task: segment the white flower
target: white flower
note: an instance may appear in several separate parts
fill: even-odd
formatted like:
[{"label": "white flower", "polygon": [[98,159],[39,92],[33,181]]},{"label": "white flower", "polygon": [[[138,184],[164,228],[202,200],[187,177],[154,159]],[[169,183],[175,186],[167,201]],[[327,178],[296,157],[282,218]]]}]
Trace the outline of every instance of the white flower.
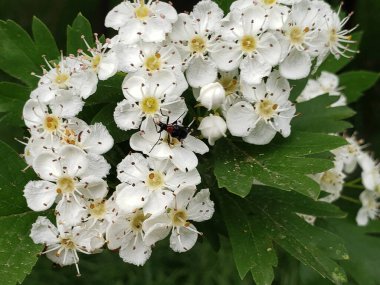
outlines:
[{"label": "white flower", "polygon": [[182,172],[168,160],[158,160],[150,157],[145,159],[142,154],[136,153],[132,153],[124,158],[117,168],[118,177],[122,184],[118,185],[117,189],[116,202],[120,209],[126,212],[131,212],[138,208],[142,208],[144,213],[153,215],[160,214],[165,211],[167,207],[172,201],[174,197],[173,192],[181,189],[187,186],[198,185],[201,181],[200,175],[196,169],[186,172]]},{"label": "white flower", "polygon": [[176,194],[175,203],[167,212],[159,216],[153,216],[144,222],[143,227],[145,234],[144,240],[146,244],[151,245],[164,238],[172,231],[170,239],[170,247],[177,252],[184,252],[192,248],[196,242],[199,233],[190,221],[201,222],[210,219],[214,212],[214,204],[209,197],[210,194],[208,189],[203,189],[194,196],[196,190],[195,187],[189,187],[183,189]]},{"label": "white flower", "polygon": [[[126,99],[119,103],[116,108],[114,114],[114,118],[118,127],[124,130],[138,129],[142,123],[144,118],[164,117],[169,118],[171,122],[178,119],[187,112],[187,108],[183,98],[174,93],[176,85],[175,76],[171,73],[167,71],[160,71],[162,72],[155,73],[148,79],[138,76],[127,77],[123,83],[123,92]],[[145,129],[145,122],[141,129]]]},{"label": "white flower", "polygon": [[358,161],[362,169],[362,182],[366,189],[380,193],[380,164],[376,161],[367,153],[362,152],[358,157]]},{"label": "white flower", "polygon": [[132,149],[143,152],[145,154],[160,159],[170,159],[173,164],[183,172],[191,171],[198,165],[198,160],[194,152],[201,154],[208,152],[208,146],[200,140],[188,134],[185,139],[179,140],[173,137],[164,130],[159,133],[156,125],[152,119],[148,119],[144,131],[133,134],[130,140],[130,145]]},{"label": "white flower", "polygon": [[363,146],[360,145],[364,142],[363,141],[359,141],[353,136],[351,137],[345,137],[346,140],[348,144],[332,151],[332,152],[335,156],[337,161],[342,161],[344,165],[344,171],[347,173],[352,173],[355,169],[357,165],[358,159],[359,156],[362,155],[362,150]]},{"label": "white flower", "polygon": [[206,107],[209,111],[213,109],[218,109],[224,103],[226,95],[225,93],[225,89],[223,87],[219,82],[214,82],[216,83],[210,83],[206,85],[201,88],[199,96],[197,99],[202,105],[202,106]]},{"label": "white flower", "polygon": [[322,17],[331,9],[326,3],[323,5],[318,1],[310,1],[304,0],[292,6],[291,11],[287,20],[284,24],[279,39],[282,49],[281,63],[280,64],[279,70],[282,76],[286,78],[295,80],[307,77],[310,72],[313,58],[321,53],[324,47],[317,42],[319,39],[319,31],[324,18]]},{"label": "white flower", "polygon": [[165,35],[171,32],[173,23],[177,20],[178,16],[176,10],[171,5],[164,2],[149,0],[146,4],[144,0],[139,0],[132,3],[128,1],[124,1],[112,9],[107,15],[105,21],[105,26],[118,30],[121,38],[126,44],[133,44],[141,40],[145,42],[161,42],[165,39]]},{"label": "white flower", "polygon": [[222,41],[216,44],[215,51],[211,52],[211,56],[220,69],[224,71],[230,71],[240,67],[241,71],[240,78],[250,84],[256,84],[260,83],[263,77],[268,76],[274,66],[279,63],[281,52],[281,47],[277,39],[272,33],[267,31],[267,12],[261,6],[254,6],[248,8],[243,11],[235,10],[230,13],[229,21],[225,21],[222,25],[221,32]]},{"label": "white flower", "polygon": [[201,132],[203,137],[207,138],[210,145],[214,145],[216,140],[220,139],[221,137],[226,136],[227,126],[225,121],[219,116],[215,116],[211,114],[210,115],[202,119],[202,120],[198,128]]},{"label": "white flower", "polygon": [[[35,99],[28,100],[24,106],[23,111],[23,117],[26,125],[31,131],[33,133],[44,136],[49,135],[58,135],[64,132],[65,126],[64,118],[71,118],[78,114],[82,110],[84,103],[78,96],[73,96],[65,92],[64,94],[57,96],[55,100],[50,103],[49,107]],[[51,112],[48,112],[50,108]]]},{"label": "white flower", "polygon": [[189,85],[195,88],[199,88],[216,80],[217,74],[217,68],[213,60],[209,58],[209,54],[213,49],[219,37],[215,33],[219,28],[223,15],[223,11],[219,8],[217,4],[209,0],[202,0],[195,5],[191,14],[179,14],[179,19],[173,26],[173,30],[169,35],[173,42],[182,50],[184,61],[187,67],[186,74]]},{"label": "white flower", "polygon": [[356,221],[358,225],[363,226],[367,225],[369,221],[370,220],[374,220],[380,217],[380,208],[379,197],[378,193],[372,191],[366,190],[364,190],[360,195],[359,197],[362,204],[362,206],[358,212],[356,217]]},{"label": "white flower", "polygon": [[38,86],[31,94],[31,99],[37,99],[43,103],[49,103],[57,95],[57,91],[63,90],[68,91],[73,95],[86,99],[96,92],[98,80],[96,73],[83,67],[82,63],[78,58],[72,57],[61,57],[60,63],[52,65],[45,59],[47,65],[50,70],[48,71],[44,69],[44,73],[40,78]]},{"label": "white flower", "polygon": [[112,250],[120,249],[119,254],[123,261],[140,266],[145,264],[145,263],[150,257],[152,250],[150,245],[146,245],[143,240],[144,236],[143,225],[144,221],[151,215],[147,215],[141,210],[137,210],[129,213],[121,213],[109,226],[106,231],[106,236],[108,248]]},{"label": "white flower", "polygon": [[242,85],[242,91],[243,95],[248,102],[244,101],[237,103],[230,108],[227,112],[226,120],[228,129],[232,135],[242,137],[247,142],[260,145],[269,143],[273,139],[277,132],[281,133],[283,137],[288,137],[291,131],[290,122],[295,113],[295,107],[288,99],[290,92],[290,86],[288,81],[280,76],[277,71],[270,75],[266,83],[263,82],[258,85],[250,85],[246,84]]},{"label": "white flower", "polygon": [[33,164],[33,168],[42,180],[36,181],[31,181],[25,186],[24,193],[29,208],[35,211],[44,211],[51,207],[54,202],[57,202],[56,211],[58,215],[58,220],[67,225],[76,225],[86,214],[85,199],[91,199],[95,200],[104,198],[108,191],[106,182],[88,172],[88,163],[86,153],[76,147],[71,145],[61,147],[56,153],[43,153],[34,159]]},{"label": "white flower", "polygon": [[250,6],[254,5],[258,5],[263,8],[267,11],[268,19],[268,27],[273,30],[277,30],[282,28],[283,24],[285,23],[289,13],[289,8],[282,4],[293,4],[302,0],[295,0],[291,1],[287,0],[237,0],[232,3],[230,10],[236,10],[234,9],[244,10]]},{"label": "white flower", "polygon": [[297,102],[302,102],[307,101],[324,94],[328,94],[331,96],[340,96],[339,100],[331,105],[332,107],[345,106],[346,104],[346,100],[345,96],[341,93],[341,89],[339,86],[339,77],[332,73],[327,72],[323,71],[318,79],[314,80],[313,79],[309,79],[305,88],[297,99]]},{"label": "white flower", "polygon": [[88,51],[92,54],[90,56],[82,51],[80,51],[82,55],[79,59],[85,64],[87,68],[91,70],[97,74],[100,80],[105,80],[115,75],[118,70],[118,59],[115,51],[111,49],[113,43],[110,39],[106,39],[106,41],[103,45],[98,38],[96,33],[95,38],[96,47],[94,48],[90,47],[83,35],[82,37],[85,43],[88,48]]},{"label": "white flower", "polygon": [[86,224],[73,227],[66,227],[63,225],[58,224],[58,228],[53,225],[46,217],[39,216],[36,222],[33,224],[30,236],[36,244],[43,244],[47,247],[42,254],[46,254],[47,257],[55,263],[64,266],[75,264],[77,271],[79,277],[80,275],[78,264],[79,260],[78,252],[86,254],[90,254],[94,253],[103,246],[104,242],[103,235],[98,229],[94,227],[90,229],[86,228]]},{"label": "white flower", "polygon": [[23,156],[29,166],[32,166],[33,164],[34,159],[40,154],[46,152],[53,152],[53,153],[61,147],[61,143],[58,137],[56,136],[51,136],[49,135],[45,137],[39,135],[35,136],[33,135],[28,139],[28,143],[22,143],[25,144],[25,147]]},{"label": "white flower", "polygon": [[320,189],[330,194],[318,200],[322,201],[331,203],[339,198],[342,190],[343,190],[344,180],[346,176],[343,172],[343,163],[335,161],[335,167],[322,173],[316,174],[310,176],[320,185]]}]

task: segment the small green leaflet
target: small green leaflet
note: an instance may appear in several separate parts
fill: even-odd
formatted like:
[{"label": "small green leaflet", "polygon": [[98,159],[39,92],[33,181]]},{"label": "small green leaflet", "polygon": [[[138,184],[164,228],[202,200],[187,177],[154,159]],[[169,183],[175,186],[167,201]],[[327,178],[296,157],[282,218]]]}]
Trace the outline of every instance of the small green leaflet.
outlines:
[{"label": "small green leaflet", "polygon": [[94,37],[90,23],[80,12],[74,20],[72,25],[67,27],[67,54],[77,54],[78,49],[82,49],[85,52],[87,52],[88,48],[82,38],[83,35],[91,48],[95,46]]},{"label": "small green leaflet", "polygon": [[343,73],[339,75],[340,82],[340,86],[343,88],[342,93],[346,96],[348,104],[357,101],[363,94],[367,90],[374,86],[380,77],[380,73],[365,71],[350,71],[352,72]]},{"label": "small green leaflet", "polygon": [[346,215],[336,207],[330,204],[319,202],[293,192],[285,192],[267,187],[256,187],[254,191],[245,199],[223,192],[219,192],[219,199],[233,249],[234,257],[241,279],[250,271],[257,285],[270,285],[274,278],[273,267],[277,267],[277,259],[273,244],[277,244],[304,264],[312,268],[335,283],[340,284],[346,281],[345,271],[333,260],[348,260],[348,254],[340,238],[320,228],[309,225],[295,213],[301,213],[320,217],[341,218]]},{"label": "small green leaflet", "polygon": [[314,198],[318,197],[320,190],[319,185],[306,175],[309,174],[322,172],[333,167],[332,161],[326,159],[312,158],[307,156],[314,154],[325,152],[346,144],[341,137],[302,132],[294,132],[288,139],[278,138],[265,146],[256,146],[241,142],[234,142],[228,139],[218,141],[213,150],[215,159],[214,173],[217,179],[219,188],[225,187],[230,192],[243,197],[249,194],[254,181],[270,186],[289,191],[290,190],[295,191]]},{"label": "small green leaflet", "polygon": [[29,236],[31,225],[38,215],[27,208],[25,200],[22,195],[22,191],[26,183],[30,180],[34,178],[30,170],[25,173],[21,173],[21,169],[25,168],[25,164],[16,152],[6,144],[0,141],[0,215],[0,249],[0,279],[4,285],[13,285],[17,283],[21,283],[25,277],[32,269],[37,260],[37,255],[41,249],[42,245],[35,245]]}]

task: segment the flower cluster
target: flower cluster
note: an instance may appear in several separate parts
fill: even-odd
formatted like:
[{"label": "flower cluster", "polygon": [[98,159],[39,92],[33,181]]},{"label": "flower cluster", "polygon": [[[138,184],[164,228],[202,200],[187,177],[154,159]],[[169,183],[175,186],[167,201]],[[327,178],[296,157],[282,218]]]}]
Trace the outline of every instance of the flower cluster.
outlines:
[{"label": "flower cluster", "polygon": [[[359,197],[362,206],[357,214],[356,220],[358,224],[362,226],[367,225],[370,219],[375,219],[380,217],[380,165],[372,156],[369,152],[364,150],[365,146],[363,140],[359,140],[354,136],[344,136],[348,144],[331,151],[334,156],[334,168],[328,170],[322,173],[315,174],[310,176],[319,184],[324,195],[318,200],[331,203],[340,198],[348,175],[352,173],[360,166],[361,170],[361,181],[364,188]],[[346,106],[346,97],[342,92],[345,90],[339,86],[339,78],[334,74],[327,72],[322,72],[319,78],[309,80],[305,88],[297,100],[299,102],[307,101],[324,94],[328,94],[337,98],[337,101],[332,104],[331,107]],[[362,189],[362,186],[349,183],[348,187],[352,187],[358,189]],[[314,217],[307,216],[308,221],[314,222]]]},{"label": "flower cluster", "polygon": [[[228,132],[251,144],[266,145],[279,133],[285,138],[291,134],[291,121],[297,109],[289,99],[291,88],[288,80],[306,78],[312,72],[312,63],[316,61],[315,68],[331,53],[336,57],[345,56],[352,51],[345,45],[353,42],[344,27],[350,16],[340,21],[338,14],[328,4],[317,0],[239,0],[233,3],[227,16],[212,0],[201,0],[190,13],[177,13],[171,5],[160,1],[124,1],[110,11],[105,20],[105,26],[119,31],[115,37],[102,42],[96,37],[96,48],[91,48],[83,38],[89,50],[63,57],[56,63],[45,62],[50,70],[45,70],[24,109],[23,116],[32,136],[27,141],[24,155],[29,166],[33,168],[41,180],[28,182],[24,190],[28,205],[33,211],[45,211],[54,205],[57,227],[44,217],[39,217],[32,229],[31,236],[34,241],[46,245],[45,253],[53,262],[63,265],[75,264],[78,270],[79,252],[90,254],[98,252],[105,244],[112,250],[119,249],[119,255],[126,262],[142,266],[150,256],[154,244],[170,235],[170,247],[178,253],[192,249],[200,233],[192,223],[210,219],[215,211],[208,189],[196,190],[202,179],[197,170],[198,160],[196,154],[205,154],[210,149],[204,142],[192,134],[191,124],[187,126],[183,123],[188,111],[188,102],[196,101],[195,107],[203,114],[198,129],[211,146]],[[117,73],[127,73],[121,87],[125,98],[115,107],[114,118],[117,126],[124,131],[136,130],[128,141],[132,151],[117,166],[117,177],[121,182],[110,194],[105,179],[111,169],[102,155],[113,147],[113,140],[105,126],[99,123],[90,126],[77,117],[84,105],[84,100],[96,92],[98,80],[105,80]],[[319,94],[315,83],[310,83],[302,98],[306,100]],[[318,81],[324,89],[321,94],[336,87],[325,83],[329,78]],[[183,97],[189,86],[193,89],[194,98]]]}]

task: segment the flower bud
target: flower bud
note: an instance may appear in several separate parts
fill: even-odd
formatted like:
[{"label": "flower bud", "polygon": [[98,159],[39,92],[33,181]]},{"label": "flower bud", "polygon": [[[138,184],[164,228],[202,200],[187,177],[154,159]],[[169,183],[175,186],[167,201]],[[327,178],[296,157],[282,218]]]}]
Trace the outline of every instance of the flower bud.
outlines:
[{"label": "flower bud", "polygon": [[199,97],[197,99],[200,103],[210,111],[210,110],[219,108],[221,106],[225,99],[225,91],[223,87],[219,82],[214,82],[216,83],[212,83],[208,84],[201,88]]},{"label": "flower bud", "polygon": [[198,128],[201,132],[203,137],[207,138],[210,145],[214,145],[216,140],[220,139],[223,136],[227,136],[225,135],[227,128],[227,126],[225,121],[219,116],[215,116],[211,114],[207,117],[203,118]]}]

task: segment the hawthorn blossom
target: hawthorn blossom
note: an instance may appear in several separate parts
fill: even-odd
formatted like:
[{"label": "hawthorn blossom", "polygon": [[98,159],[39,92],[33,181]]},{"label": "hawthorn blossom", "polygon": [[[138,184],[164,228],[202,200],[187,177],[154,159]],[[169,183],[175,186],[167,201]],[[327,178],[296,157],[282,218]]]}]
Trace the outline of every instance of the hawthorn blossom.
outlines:
[{"label": "hawthorn blossom", "polygon": [[119,103],[116,108],[114,114],[114,118],[119,128],[123,130],[138,129],[142,123],[143,124],[142,129],[145,129],[146,120],[143,121],[144,118],[164,117],[169,118],[169,121],[175,121],[188,111],[183,98],[179,97],[175,92],[176,85],[175,76],[171,73],[167,71],[162,71],[153,75],[148,79],[138,76],[126,77],[123,83],[123,92],[126,99]]},{"label": "hawthorn blossom", "polygon": [[78,252],[86,254],[91,254],[95,253],[103,246],[104,242],[103,235],[97,230],[99,229],[93,227],[89,229],[84,225],[80,225],[72,227],[68,227],[59,223],[57,228],[45,217],[39,216],[37,220],[33,225],[30,235],[31,239],[37,244],[44,244],[47,248],[40,254],[46,254],[47,257],[55,263],[64,266],[75,264],[78,276],[80,276],[79,265],[78,267],[79,259]]},{"label": "hawthorn blossom", "polygon": [[345,137],[346,140],[348,144],[332,151],[332,152],[335,156],[337,161],[342,161],[344,165],[344,169],[345,173],[352,173],[355,169],[358,163],[359,156],[361,156],[363,152],[362,153],[363,145],[363,141],[361,140],[358,141],[354,136],[350,137]]},{"label": "hawthorn blossom", "polygon": [[266,20],[267,16],[266,10],[259,6],[246,8],[244,11],[236,10],[231,11],[229,19],[223,23],[220,32],[222,41],[216,45],[215,51],[210,54],[221,71],[231,71],[239,67],[241,71],[240,75],[241,79],[249,84],[259,84],[264,77],[269,75],[273,67],[279,63],[281,52],[281,46],[276,38],[267,28],[268,24]]},{"label": "hawthorn blossom", "polygon": [[290,122],[295,113],[295,106],[288,100],[290,92],[290,86],[288,81],[280,76],[276,70],[269,77],[266,83],[263,82],[258,85],[250,85],[246,84],[242,86],[242,91],[244,98],[248,101],[241,101],[232,106],[227,112],[226,120],[228,129],[233,136],[243,137],[243,140],[249,143],[261,145],[269,143],[273,139],[277,132],[280,132],[283,137],[288,137],[291,131]]},{"label": "hawthorn blossom", "polygon": [[373,157],[367,153],[361,153],[358,157],[358,161],[362,169],[362,182],[366,189],[372,191],[377,192],[379,195],[380,191],[380,163],[376,161],[375,161]]},{"label": "hawthorn blossom", "polygon": [[218,40],[218,36],[215,32],[220,28],[220,24],[223,17],[223,11],[219,8],[217,4],[209,0],[202,0],[195,5],[192,12],[188,14],[181,13],[177,22],[173,25],[173,29],[170,34],[170,38],[181,51],[184,59],[184,63],[186,67],[186,77],[189,84],[194,88],[198,88],[214,81],[217,76],[217,67],[214,61],[209,56]]},{"label": "hawthorn blossom", "polygon": [[196,169],[186,172],[182,172],[168,160],[158,160],[150,157],[146,158],[141,154],[137,153],[132,153],[125,157],[122,162],[117,166],[118,179],[123,183],[117,186],[116,202],[120,209],[126,212],[131,212],[141,207],[145,213],[154,215],[163,213],[174,198],[173,193],[185,187],[193,185],[198,185],[201,181],[200,175]]},{"label": "hawthorn blossom", "polygon": [[213,109],[218,109],[224,103],[226,95],[225,94],[225,90],[222,85],[218,82],[214,82],[216,83],[210,83],[202,87],[200,90],[199,96],[197,97],[197,101],[199,101],[201,105],[205,107],[210,111]]},{"label": "hawthorn blossom", "polygon": [[380,197],[378,193],[368,190],[364,190],[360,195],[359,197],[362,204],[362,206],[359,210],[356,217],[356,221],[358,225],[363,226],[367,225],[369,221],[370,220],[374,220],[380,217],[380,203],[379,201]]},{"label": "hawthorn blossom", "polygon": [[202,120],[198,128],[201,132],[203,137],[207,138],[208,142],[210,145],[214,145],[216,140],[226,136],[227,126],[225,121],[219,116],[210,114],[210,115],[202,119]]},{"label": "hawthorn blossom", "polygon": [[145,42],[162,42],[165,38],[166,34],[171,32],[173,23],[177,21],[178,16],[176,11],[170,4],[159,1],[151,1],[139,0],[134,2],[124,1],[112,9],[107,15],[105,21],[105,26],[118,30],[121,40],[130,45],[136,43],[141,40]]},{"label": "hawthorn blossom", "polygon": [[199,234],[201,234],[190,221],[201,222],[210,219],[214,212],[214,204],[209,197],[210,194],[208,189],[203,189],[196,194],[195,195],[196,187],[186,187],[179,191],[176,195],[173,205],[164,213],[158,216],[153,216],[143,222],[143,229],[145,233],[144,240],[145,244],[149,245],[153,245],[158,241],[166,237],[171,231],[170,246],[175,252],[185,252],[192,248],[196,242]]},{"label": "hawthorn blossom", "polygon": [[170,159],[173,164],[183,172],[187,172],[192,170],[198,165],[198,159],[194,153],[204,154],[209,150],[206,144],[200,140],[189,134],[184,140],[179,140],[168,133],[166,131],[158,132],[156,123],[151,119],[149,119],[144,130],[133,134],[130,140],[130,145],[133,150],[142,152],[145,154],[158,159]]}]

